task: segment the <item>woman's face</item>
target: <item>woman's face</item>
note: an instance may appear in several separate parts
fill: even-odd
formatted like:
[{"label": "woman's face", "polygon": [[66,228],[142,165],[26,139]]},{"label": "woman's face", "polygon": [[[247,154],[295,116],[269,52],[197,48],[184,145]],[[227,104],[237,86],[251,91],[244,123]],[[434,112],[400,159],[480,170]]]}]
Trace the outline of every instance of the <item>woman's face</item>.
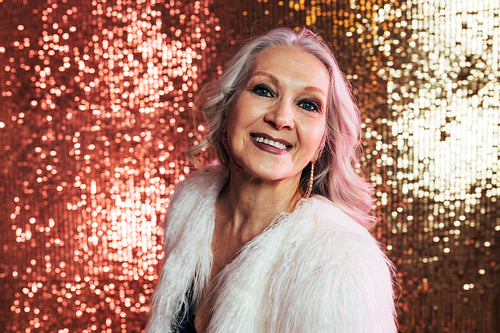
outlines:
[{"label": "woman's face", "polygon": [[311,160],[316,159],[323,142],[326,126],[327,97],[329,92],[330,77],[324,64],[314,56],[298,47],[274,46],[261,51],[256,57],[255,64],[247,82],[241,88],[226,119],[227,137],[233,160],[240,168],[251,176],[270,181],[291,180],[299,182],[302,170]]}]

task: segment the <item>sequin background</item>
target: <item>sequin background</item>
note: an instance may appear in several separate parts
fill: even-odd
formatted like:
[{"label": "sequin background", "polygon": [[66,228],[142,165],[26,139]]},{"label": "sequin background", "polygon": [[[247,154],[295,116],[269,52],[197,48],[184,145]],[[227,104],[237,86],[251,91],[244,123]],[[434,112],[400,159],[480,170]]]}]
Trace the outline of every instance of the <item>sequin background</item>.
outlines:
[{"label": "sequin background", "polygon": [[199,142],[206,130],[200,116],[194,112],[192,103],[201,84],[218,75],[229,55],[247,38],[277,26],[311,26],[333,46],[342,67],[353,83],[363,115],[365,157],[362,166],[376,188],[377,210],[381,222],[374,232],[398,267],[400,329],[404,332],[493,332],[500,319],[498,281],[500,218],[498,201],[500,97],[500,2],[484,0],[343,1],[318,0],[190,1],[120,0],[66,1],[0,0],[0,279],[0,332],[139,332],[144,327],[162,253],[161,222],[175,184],[193,170],[185,155],[188,147]]}]

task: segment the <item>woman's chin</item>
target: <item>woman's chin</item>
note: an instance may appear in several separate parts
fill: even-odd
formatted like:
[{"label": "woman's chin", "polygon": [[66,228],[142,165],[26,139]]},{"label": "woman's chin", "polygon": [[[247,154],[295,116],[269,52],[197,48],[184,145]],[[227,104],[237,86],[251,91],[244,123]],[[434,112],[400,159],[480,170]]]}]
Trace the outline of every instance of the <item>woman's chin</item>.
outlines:
[{"label": "woman's chin", "polygon": [[254,181],[258,180],[264,182],[274,182],[285,181],[290,180],[291,181],[296,179],[297,183],[300,178],[301,172],[293,172],[292,170],[288,171],[279,165],[274,165],[268,166],[264,164],[261,164],[257,166],[241,166],[242,164],[237,165],[239,166],[232,166],[232,172],[240,173],[244,178],[244,180],[250,180]]}]

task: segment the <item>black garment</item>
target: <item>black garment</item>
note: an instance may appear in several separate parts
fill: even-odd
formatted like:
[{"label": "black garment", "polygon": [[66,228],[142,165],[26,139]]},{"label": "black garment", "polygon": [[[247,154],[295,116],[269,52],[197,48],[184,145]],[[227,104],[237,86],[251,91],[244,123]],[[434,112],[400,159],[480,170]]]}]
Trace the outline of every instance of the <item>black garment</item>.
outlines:
[{"label": "black garment", "polygon": [[[195,303],[193,299],[193,283],[191,287],[186,294],[186,297],[188,301],[188,309],[184,317],[180,320],[175,321],[181,323],[173,329],[177,333],[197,333],[195,326],[195,316],[194,311]],[[184,312],[184,306],[180,312],[180,317]]]},{"label": "black garment", "polygon": [[192,311],[189,311],[177,329],[177,333],[197,333],[194,323],[195,317]]}]

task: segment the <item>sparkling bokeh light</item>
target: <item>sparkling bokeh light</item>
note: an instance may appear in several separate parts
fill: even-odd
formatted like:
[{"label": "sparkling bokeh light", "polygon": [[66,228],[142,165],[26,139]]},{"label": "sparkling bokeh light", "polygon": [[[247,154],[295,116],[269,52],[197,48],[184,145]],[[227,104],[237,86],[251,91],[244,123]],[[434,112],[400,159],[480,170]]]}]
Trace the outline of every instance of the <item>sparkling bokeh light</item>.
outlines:
[{"label": "sparkling bokeh light", "polygon": [[335,49],[339,63],[353,84],[363,118],[365,156],[361,166],[374,185],[380,222],[374,231],[398,269],[400,330],[406,332],[494,332],[500,315],[498,303],[500,209],[498,204],[500,99],[500,2],[484,0],[439,1],[435,0],[249,1],[101,0],[85,1],[51,0],[44,1],[0,0],[0,221],[3,231],[0,235],[0,332],[140,332],[144,327],[162,256],[162,221],[175,185],[195,168],[185,155],[188,148],[202,140],[206,126],[192,104],[201,85],[220,74],[225,61],[246,39],[276,26],[311,26]]}]

